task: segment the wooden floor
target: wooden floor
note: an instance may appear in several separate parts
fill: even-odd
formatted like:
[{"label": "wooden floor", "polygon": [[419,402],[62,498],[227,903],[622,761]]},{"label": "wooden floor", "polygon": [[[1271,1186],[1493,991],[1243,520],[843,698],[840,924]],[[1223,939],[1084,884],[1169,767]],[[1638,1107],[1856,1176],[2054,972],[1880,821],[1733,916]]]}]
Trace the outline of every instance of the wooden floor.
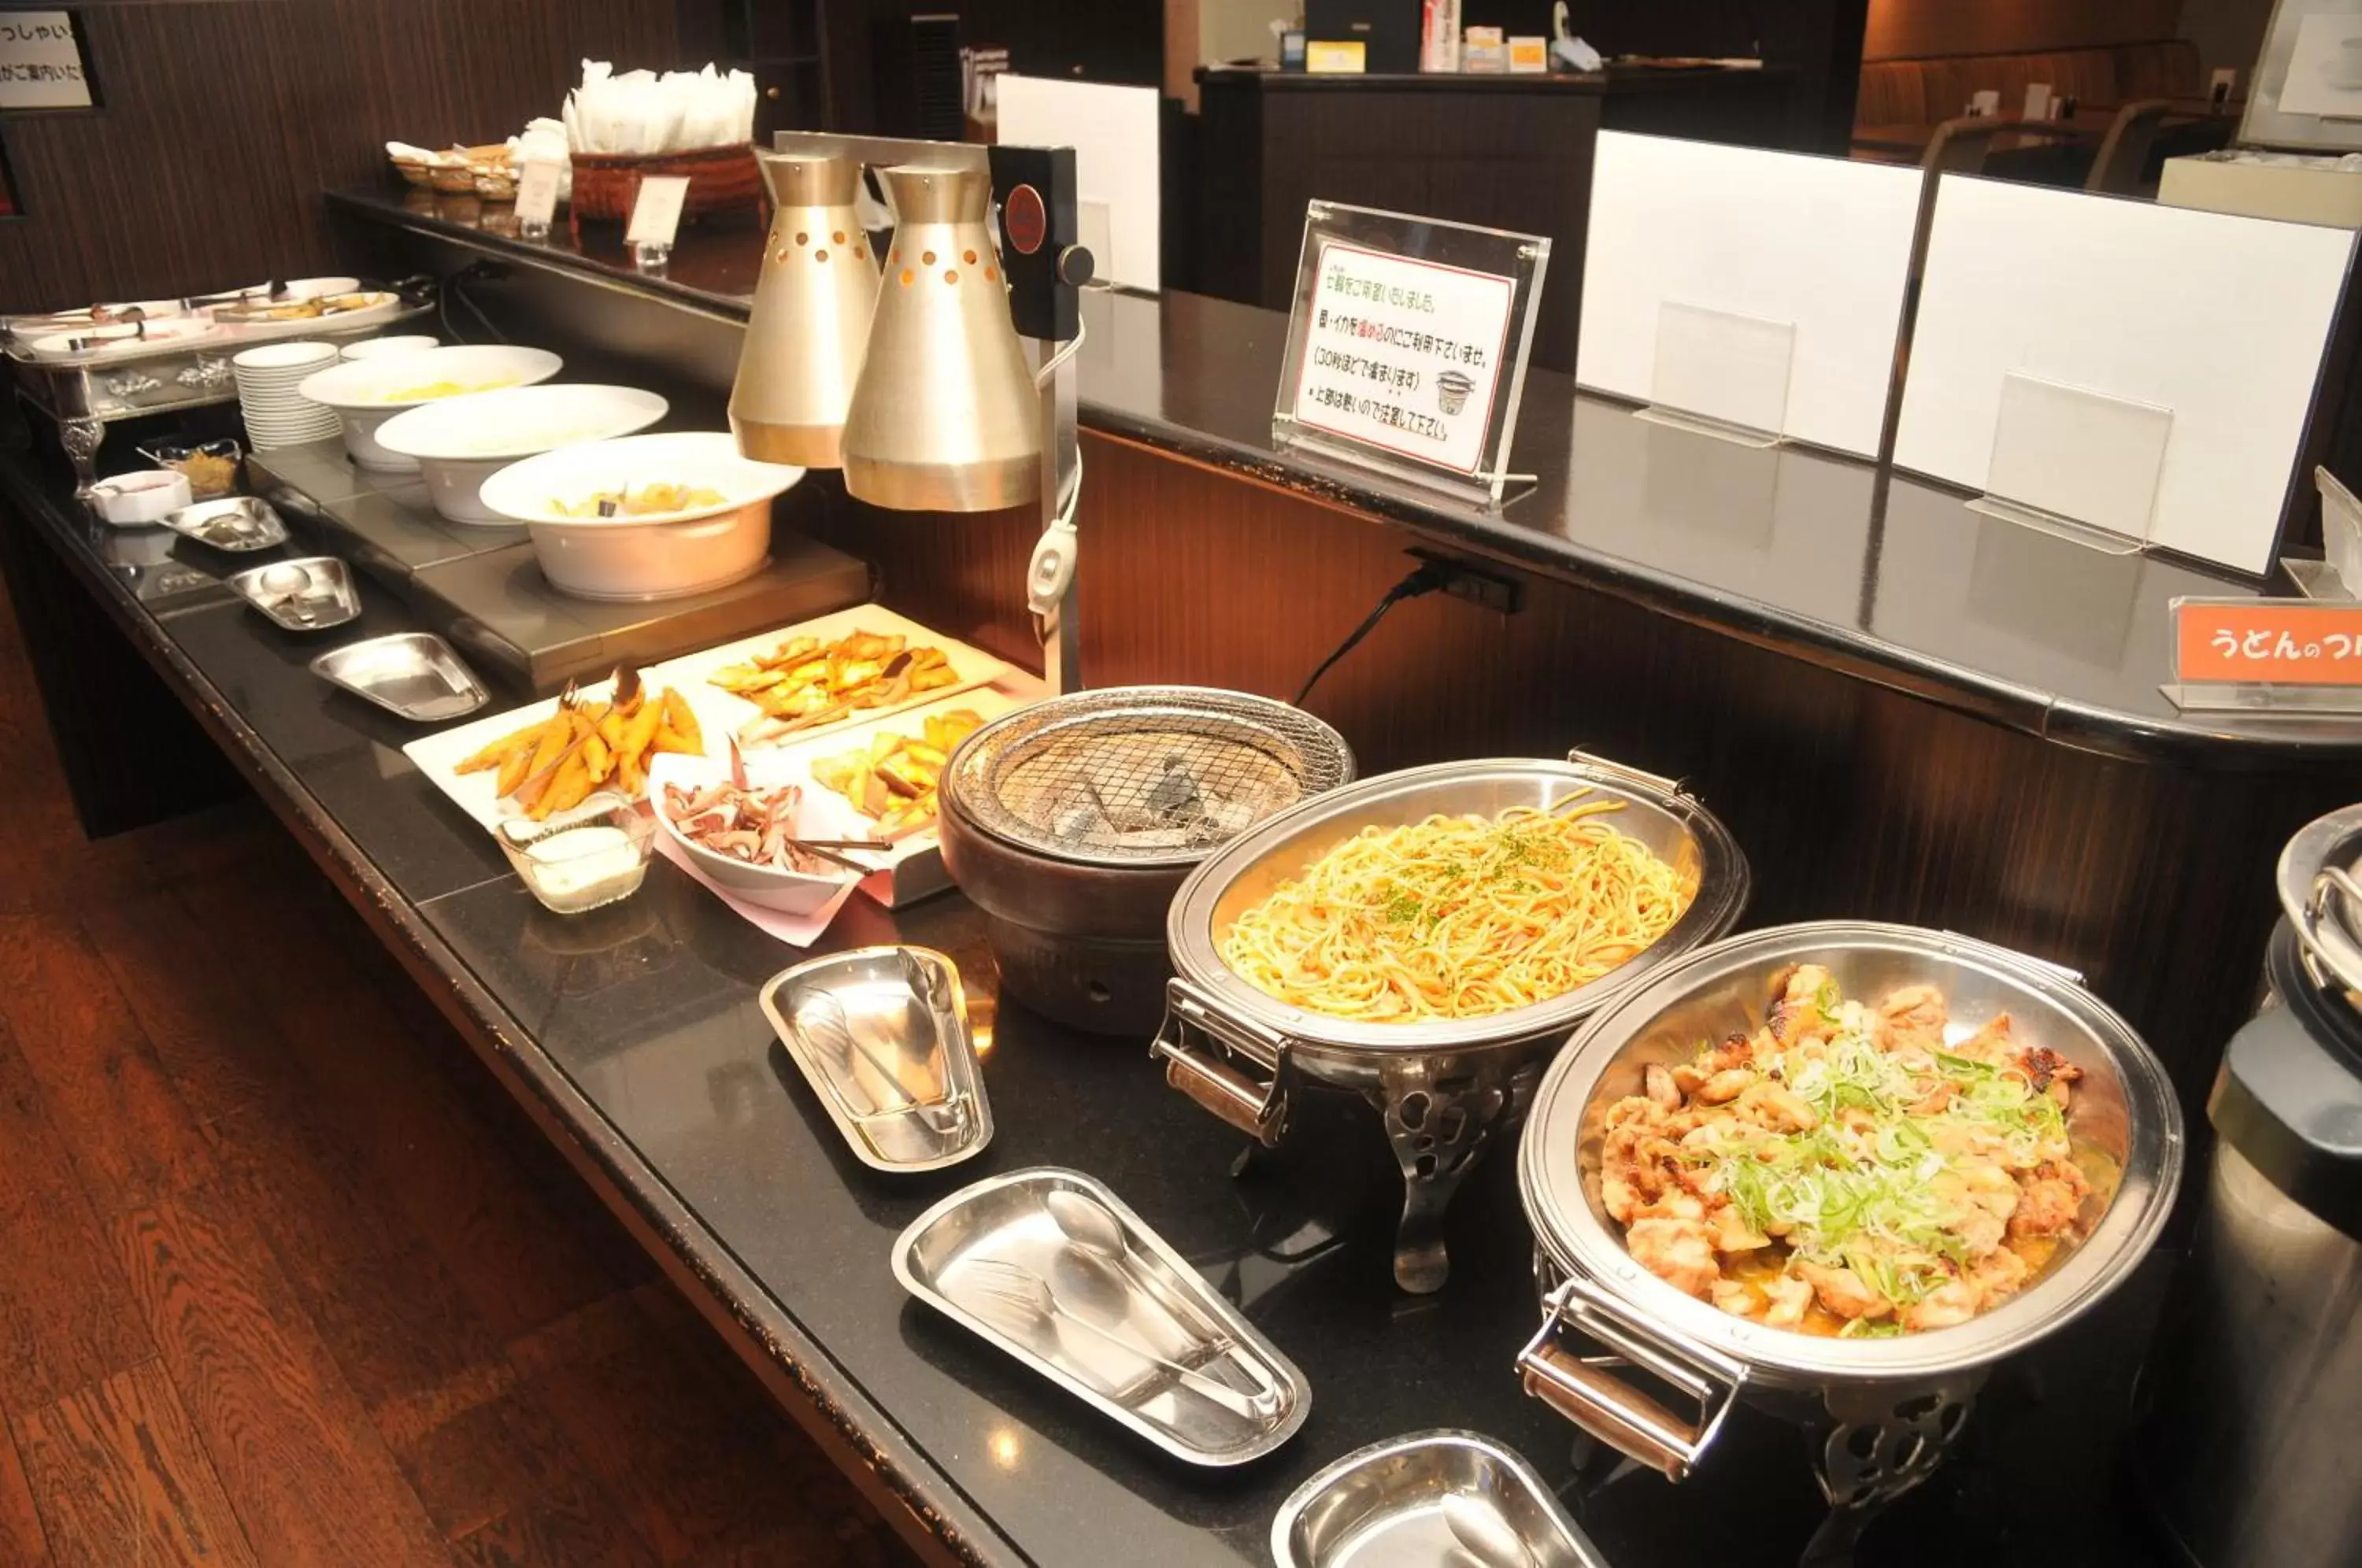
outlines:
[{"label": "wooden floor", "polygon": [[252,802],[91,845],[74,824],[13,622],[0,602],[0,1567],[168,1564],[904,1564],[908,1554],[610,1219],[259,805]]}]

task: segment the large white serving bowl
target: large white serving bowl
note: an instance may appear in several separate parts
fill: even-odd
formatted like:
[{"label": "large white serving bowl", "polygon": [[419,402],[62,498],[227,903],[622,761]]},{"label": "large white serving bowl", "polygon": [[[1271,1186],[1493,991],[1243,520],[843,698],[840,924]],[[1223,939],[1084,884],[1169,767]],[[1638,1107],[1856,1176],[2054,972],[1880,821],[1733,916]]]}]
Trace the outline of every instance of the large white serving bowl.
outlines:
[{"label": "large white serving bowl", "polygon": [[340,415],[348,451],[358,466],[380,470],[415,471],[416,459],[387,450],[375,440],[378,428],[398,413],[439,399],[414,394],[439,383],[452,383],[469,391],[531,385],[548,380],[562,368],[562,359],[546,350],[514,345],[447,346],[380,358],[339,362],[309,377],[296,389],[303,397],[335,408]]},{"label": "large white serving bowl", "polygon": [[[759,570],[767,558],[772,499],[803,477],[800,468],[758,462],[743,457],[727,431],[634,436],[550,451],[502,469],[480,485],[481,502],[501,516],[526,524],[545,574],[559,591],[597,601],[640,601],[684,596],[724,586]],[[653,483],[674,483],[718,491],[719,502],[670,513],[602,518],[566,516],[557,509],[605,492],[637,491]]]},{"label": "large white serving bowl", "polygon": [[446,518],[466,524],[501,524],[508,520],[485,503],[479,493],[483,481],[506,465],[543,452],[632,435],[662,418],[669,407],[665,397],[627,387],[590,384],[542,384],[458,396],[414,407],[386,421],[375,433],[376,442],[386,450],[418,460],[434,508]]}]

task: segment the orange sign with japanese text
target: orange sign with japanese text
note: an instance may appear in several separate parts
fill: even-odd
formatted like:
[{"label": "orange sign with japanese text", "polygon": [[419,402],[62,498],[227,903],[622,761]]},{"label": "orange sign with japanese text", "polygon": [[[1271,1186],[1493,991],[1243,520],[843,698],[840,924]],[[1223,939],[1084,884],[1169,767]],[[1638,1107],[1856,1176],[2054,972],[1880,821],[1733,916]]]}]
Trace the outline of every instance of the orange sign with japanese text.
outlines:
[{"label": "orange sign with japanese text", "polygon": [[2181,598],[2172,602],[2177,674],[2181,682],[2362,687],[2362,603],[2335,604],[2306,600]]}]

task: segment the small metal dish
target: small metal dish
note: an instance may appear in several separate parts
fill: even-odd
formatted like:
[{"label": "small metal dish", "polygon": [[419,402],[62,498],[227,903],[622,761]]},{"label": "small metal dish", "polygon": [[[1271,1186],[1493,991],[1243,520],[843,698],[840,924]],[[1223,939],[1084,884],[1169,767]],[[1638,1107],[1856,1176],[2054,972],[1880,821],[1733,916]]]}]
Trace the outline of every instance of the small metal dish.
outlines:
[{"label": "small metal dish", "polygon": [[361,608],[357,584],[346,562],[332,557],[313,557],[278,562],[242,572],[230,580],[230,586],[275,625],[292,632],[315,632],[346,624],[359,616]]},{"label": "small metal dish", "polygon": [[890,1257],[896,1279],[915,1297],[1171,1454],[1198,1465],[1231,1467],[1275,1451],[1303,1425],[1311,1396],[1304,1375],[1104,1185],[1077,1171],[1041,1166],[981,1180],[933,1206],[899,1236]]},{"label": "small metal dish", "polygon": [[164,525],[184,536],[228,552],[248,552],[270,547],[285,543],[289,536],[282,521],[271,505],[256,497],[240,496],[196,503],[172,512],[163,519]]},{"label": "small metal dish", "polygon": [[429,633],[401,633],[363,641],[321,654],[310,663],[315,674],[403,718],[420,722],[438,722],[460,717],[485,704],[490,695],[480,680],[443,639]]},{"label": "small metal dish", "polygon": [[932,1171],[979,1153],[993,1133],[992,1119],[967,1026],[965,1000],[956,968],[944,955],[921,946],[878,946],[833,954],[796,966],[773,977],[761,991],[760,1003],[783,1043],[856,1155],[876,1169],[902,1172]]},{"label": "small metal dish", "polygon": [[1280,1568],[1603,1568],[1603,1560],[1529,1465],[1517,1454],[1472,1431],[1440,1430],[1388,1440],[1349,1453],[1307,1480],[1289,1496],[1274,1519],[1269,1548]]}]

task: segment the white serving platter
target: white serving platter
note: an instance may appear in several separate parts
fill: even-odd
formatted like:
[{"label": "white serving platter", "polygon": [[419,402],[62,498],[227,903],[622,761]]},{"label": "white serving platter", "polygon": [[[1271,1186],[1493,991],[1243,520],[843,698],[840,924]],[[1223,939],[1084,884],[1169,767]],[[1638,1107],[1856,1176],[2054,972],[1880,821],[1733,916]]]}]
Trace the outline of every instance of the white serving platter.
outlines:
[{"label": "white serving platter", "polygon": [[952,684],[915,694],[898,704],[866,710],[748,749],[765,751],[872,724],[873,721],[996,681],[1012,668],[1006,662],[974,646],[934,631],[879,605],[864,604],[679,657],[647,668],[647,678],[690,691],[693,688],[729,718],[710,743],[724,751],[723,739],[763,713],[756,703],[709,683],[709,678],[719,669],[767,654],[795,636],[812,636],[826,646],[856,631],[905,637],[907,647],[933,646],[943,650],[955,679]]},{"label": "white serving platter", "polygon": [[[434,785],[488,832],[496,832],[502,822],[526,814],[512,801],[499,797],[495,769],[461,774],[455,770],[460,762],[501,736],[552,716],[557,711],[557,698],[547,698],[481,718],[409,743],[403,751]],[[703,700],[700,692],[679,680],[658,679],[653,669],[644,668],[641,675],[647,698],[655,699],[668,683],[679,689],[699,721],[709,756],[727,756],[724,738],[734,715]],[[613,680],[582,689],[579,695],[586,701],[606,701],[613,696]],[[602,789],[590,798],[621,802],[627,799],[619,790]],[[725,695],[712,690],[714,698]]]}]

